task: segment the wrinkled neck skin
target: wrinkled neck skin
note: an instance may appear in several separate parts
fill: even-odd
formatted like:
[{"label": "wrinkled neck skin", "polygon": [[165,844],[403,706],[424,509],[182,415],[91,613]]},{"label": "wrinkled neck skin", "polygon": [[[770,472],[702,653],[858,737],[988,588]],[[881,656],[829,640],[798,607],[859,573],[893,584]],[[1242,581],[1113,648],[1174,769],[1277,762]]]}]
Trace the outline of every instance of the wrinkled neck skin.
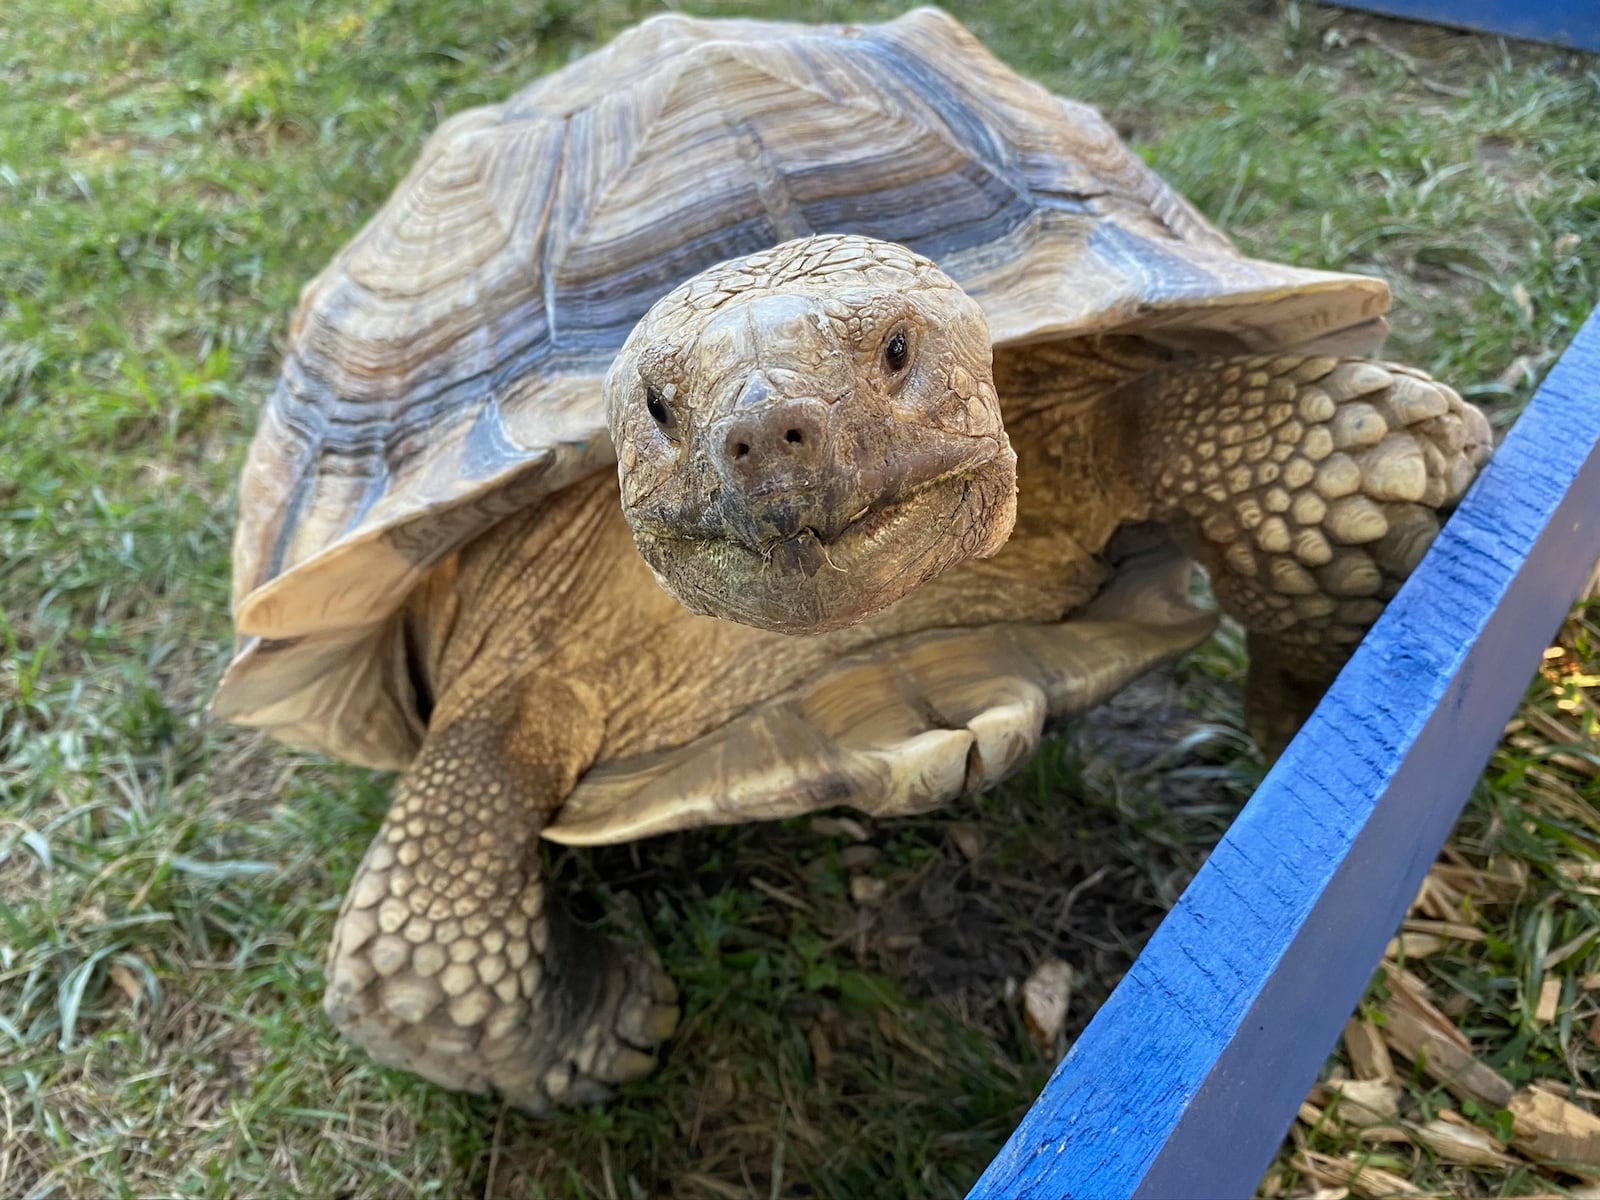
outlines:
[{"label": "wrinkled neck skin", "polygon": [[962,560],[995,553],[1015,521],[1015,460],[1002,423],[992,376],[987,327],[979,307],[933,265],[885,242],[837,237],[808,239],[714,268],[656,304],[630,336],[606,381],[608,415],[618,455],[622,505],[639,550],[664,587],[690,610],[786,633],[820,633],[860,622]]}]

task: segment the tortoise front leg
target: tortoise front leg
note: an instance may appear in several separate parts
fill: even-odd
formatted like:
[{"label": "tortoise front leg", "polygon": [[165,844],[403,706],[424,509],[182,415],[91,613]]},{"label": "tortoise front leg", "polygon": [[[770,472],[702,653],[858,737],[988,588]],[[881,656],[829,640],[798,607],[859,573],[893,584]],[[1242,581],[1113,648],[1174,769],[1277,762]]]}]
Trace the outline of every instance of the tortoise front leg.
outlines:
[{"label": "tortoise front leg", "polygon": [[[461,717],[430,733],[417,759],[399,782],[396,798],[347,895],[330,947],[325,1008],[336,1026],[380,1062],[412,1071],[449,1088],[479,1093],[495,1090],[523,1109],[540,1114],[556,1104],[603,1100],[609,1085],[638,1078],[654,1065],[652,1050],[677,1024],[676,994],[650,949],[624,946],[576,928],[555,911],[542,877],[539,830],[571,788],[577,769],[552,736],[561,723],[524,721],[495,713]],[[579,711],[571,696],[542,696],[539,703],[568,714]]]},{"label": "tortoise front leg", "polygon": [[1155,518],[1170,522],[1183,546],[1208,570],[1220,605],[1248,629],[1251,662],[1246,698],[1250,730],[1270,753],[1282,749],[1423,554],[1487,457],[1492,443],[1486,418],[1449,388],[1419,371],[1371,360],[1282,356],[1200,360],[1160,368],[1131,386],[1130,402],[1116,408],[1126,462]]}]

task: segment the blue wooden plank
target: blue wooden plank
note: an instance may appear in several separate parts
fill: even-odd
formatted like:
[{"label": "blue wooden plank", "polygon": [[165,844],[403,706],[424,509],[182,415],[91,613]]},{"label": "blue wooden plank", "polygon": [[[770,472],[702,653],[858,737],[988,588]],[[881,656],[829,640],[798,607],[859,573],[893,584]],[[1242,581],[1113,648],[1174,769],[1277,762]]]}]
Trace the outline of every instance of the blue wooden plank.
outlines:
[{"label": "blue wooden plank", "polygon": [[1118,988],[1056,1070],[1041,1096],[970,1194],[969,1200],[1041,1200],[1045,1197],[1243,1197],[1252,1192],[1446,837],[1547,644],[1600,554],[1600,317],[1597,312],[1579,333],[1417,571],[1362,644],[1321,705],[1258,789]]},{"label": "blue wooden plank", "polygon": [[1338,6],[1511,37],[1549,42],[1600,53],[1600,4],[1593,0],[1483,0],[1323,0]]}]

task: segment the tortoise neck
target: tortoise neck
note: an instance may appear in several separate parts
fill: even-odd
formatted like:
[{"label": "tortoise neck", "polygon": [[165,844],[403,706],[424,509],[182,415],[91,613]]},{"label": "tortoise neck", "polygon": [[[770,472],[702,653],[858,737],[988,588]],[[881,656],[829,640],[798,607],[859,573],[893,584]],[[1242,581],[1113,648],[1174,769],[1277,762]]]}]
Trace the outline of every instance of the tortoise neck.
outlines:
[{"label": "tortoise neck", "polygon": [[1093,544],[1097,525],[1107,538],[1118,523],[1149,519],[1150,501],[1136,453],[1138,416],[1134,385],[1171,361],[1168,352],[1136,337],[1099,337],[1033,345],[995,348],[994,371],[1008,433],[1019,456],[1019,488],[1071,506],[1074,524]]}]

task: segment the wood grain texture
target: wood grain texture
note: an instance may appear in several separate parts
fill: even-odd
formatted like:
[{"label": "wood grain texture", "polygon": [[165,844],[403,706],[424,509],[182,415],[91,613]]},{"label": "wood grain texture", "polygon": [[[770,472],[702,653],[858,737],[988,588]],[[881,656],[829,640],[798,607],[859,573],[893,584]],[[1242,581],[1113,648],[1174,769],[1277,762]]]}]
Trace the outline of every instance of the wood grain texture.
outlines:
[{"label": "wood grain texture", "polygon": [[1592,51],[1600,51],[1600,8],[1591,0],[1543,0],[1535,5],[1518,0],[1337,0],[1339,6],[1512,37],[1544,41]]},{"label": "wood grain texture", "polygon": [[1548,642],[1600,553],[1600,315],[1584,326],[1418,570],[1371,632],[1318,710],[1279,761],[968,1198],[1243,1196],[1251,1193],[1450,829]]}]

